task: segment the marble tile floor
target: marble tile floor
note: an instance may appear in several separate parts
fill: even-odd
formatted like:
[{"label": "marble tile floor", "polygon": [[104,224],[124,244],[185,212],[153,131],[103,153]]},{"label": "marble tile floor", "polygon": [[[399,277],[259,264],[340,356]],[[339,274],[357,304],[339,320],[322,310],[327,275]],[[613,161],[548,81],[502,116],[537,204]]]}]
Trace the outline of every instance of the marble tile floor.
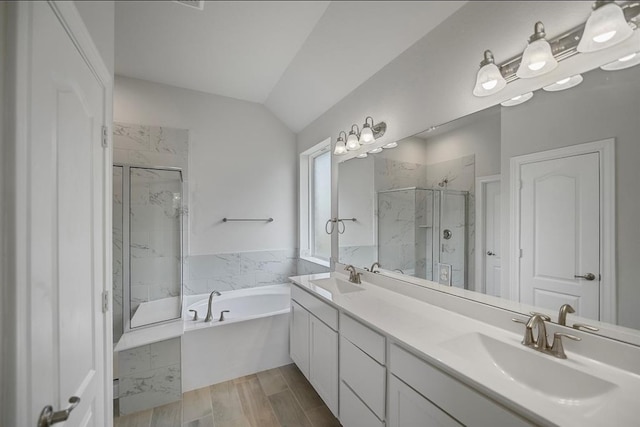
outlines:
[{"label": "marble tile floor", "polygon": [[172,403],[137,413],[115,418],[114,427],[339,427],[340,423],[333,415],[300,371],[293,363],[282,367],[261,372],[185,393],[181,401]]}]

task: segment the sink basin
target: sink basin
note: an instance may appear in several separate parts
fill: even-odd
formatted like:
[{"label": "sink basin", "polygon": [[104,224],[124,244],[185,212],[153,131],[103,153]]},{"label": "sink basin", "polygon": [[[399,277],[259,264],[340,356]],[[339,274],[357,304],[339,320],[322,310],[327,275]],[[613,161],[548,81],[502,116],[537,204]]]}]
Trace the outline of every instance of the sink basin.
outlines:
[{"label": "sink basin", "polygon": [[331,292],[335,292],[336,290],[340,293],[349,293],[356,292],[365,290],[359,285],[353,284],[347,281],[333,277],[324,279],[312,280],[311,283]]},{"label": "sink basin", "polygon": [[561,404],[575,405],[577,402],[601,396],[615,389],[616,385],[558,362],[553,356],[538,353],[534,350],[509,344],[480,333],[471,333],[440,343],[441,347],[462,357],[469,358],[477,365],[478,369],[492,370],[523,386],[543,394]]}]

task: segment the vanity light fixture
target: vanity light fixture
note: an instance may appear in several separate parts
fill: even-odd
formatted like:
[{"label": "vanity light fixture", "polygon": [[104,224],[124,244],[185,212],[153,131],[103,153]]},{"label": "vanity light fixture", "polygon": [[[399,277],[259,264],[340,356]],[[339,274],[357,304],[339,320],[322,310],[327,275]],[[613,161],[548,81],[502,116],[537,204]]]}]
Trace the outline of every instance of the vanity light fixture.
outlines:
[{"label": "vanity light fixture", "polygon": [[[363,125],[362,130],[360,134],[359,143],[365,145],[372,144],[375,140],[373,130],[374,122],[372,116],[367,116]],[[369,119],[371,119],[371,125],[369,125]]]},{"label": "vanity light fixture", "polygon": [[498,92],[504,88],[507,83],[495,62],[493,54],[489,49],[484,52],[484,59],[480,64],[480,68],[477,73],[477,77],[475,86],[473,90],[473,94],[479,97],[491,95]]},{"label": "vanity light fixture", "polygon": [[586,23],[584,31],[580,41],[577,47],[577,51],[582,53],[593,52],[615,45],[629,38],[633,34],[633,30],[626,21],[624,14],[623,9],[613,1],[608,1],[598,0],[592,6],[593,10]]},{"label": "vanity light fixture", "polygon": [[389,149],[394,148],[398,146],[398,143],[396,142],[391,142],[382,146],[382,148],[387,149]]},{"label": "vanity light fixture", "polygon": [[565,90],[579,85],[583,81],[583,77],[579,74],[573,76],[562,79],[550,85],[543,87],[544,91],[551,91],[549,92]]},{"label": "vanity light fixture", "polygon": [[502,106],[507,107],[515,106],[523,103],[527,101],[533,97],[533,92],[529,92],[524,94],[519,95],[501,103]]},{"label": "vanity light fixture", "polygon": [[632,67],[640,64],[640,52],[636,52],[625,56],[611,63],[599,67],[603,70],[608,71],[613,71],[620,70]]},{"label": "vanity light fixture", "polygon": [[334,150],[334,155],[342,155],[346,154],[347,151],[344,138],[343,139],[342,134],[344,134],[346,138],[346,133],[343,131],[341,131],[337,140]]},{"label": "vanity light fixture", "polygon": [[534,33],[529,39],[529,44],[523,53],[521,62],[516,73],[517,77],[522,78],[533,78],[549,72],[556,68],[558,63],[553,54],[549,43],[545,38],[546,35],[544,26],[542,22],[538,21],[534,27]]},{"label": "vanity light fixture", "polygon": [[[359,129],[358,127],[355,123],[352,127],[346,140],[346,148],[348,151],[352,151],[356,150],[360,148],[359,137]],[[354,131],[354,126],[356,129],[356,131]]]},{"label": "vanity light fixture", "polygon": [[378,147],[374,149],[373,149],[367,152],[370,154],[375,154],[379,153],[383,151],[383,149],[382,147]]}]

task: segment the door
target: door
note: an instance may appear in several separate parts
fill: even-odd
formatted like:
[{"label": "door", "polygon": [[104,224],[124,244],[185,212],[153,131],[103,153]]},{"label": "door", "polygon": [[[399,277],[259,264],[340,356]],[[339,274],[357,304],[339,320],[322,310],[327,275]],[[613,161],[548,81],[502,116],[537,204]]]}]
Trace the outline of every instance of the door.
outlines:
[{"label": "door", "polygon": [[338,414],[338,334],[314,316],[310,314],[309,329],[310,344],[309,359],[309,380],[328,407],[337,418]]},{"label": "door", "polygon": [[520,238],[521,244],[520,273],[520,297],[522,302],[556,311],[562,304],[569,303],[576,309],[577,315],[599,320],[600,270],[600,190],[599,153],[595,152],[524,164],[520,170],[521,187],[520,194]]},{"label": "door", "polygon": [[439,427],[457,427],[462,426],[458,422],[431,402],[396,377],[391,374],[389,385],[389,408],[388,419],[389,427],[416,427],[420,426]]},{"label": "door", "polygon": [[[105,365],[105,336],[110,325],[102,311],[102,293],[105,288],[108,255],[105,251],[107,217],[105,206],[107,187],[107,150],[102,147],[102,127],[105,121],[105,88],[72,38],[74,28],[78,29],[78,17],[73,5],[42,2],[22,2],[11,9],[18,23],[16,57],[28,64],[27,73],[15,77],[26,88],[17,94],[18,104],[24,101],[24,110],[18,110],[17,115],[24,114],[25,132],[22,163],[17,165],[16,188],[24,190],[24,199],[19,199],[16,233],[22,251],[16,255],[18,266],[25,266],[17,272],[18,281],[24,283],[25,294],[17,321],[24,323],[25,340],[18,341],[18,353],[24,356],[17,364],[17,426],[35,426],[44,407],[51,405],[53,411],[67,408],[72,395],[81,399],[64,425],[68,427],[107,425],[110,418],[106,410]],[[69,24],[65,16],[76,20]]]},{"label": "door", "polygon": [[290,341],[290,357],[296,364],[305,377],[309,378],[309,322],[310,314],[302,307],[292,300],[291,305]]},{"label": "door", "polygon": [[501,223],[500,219],[501,203],[501,186],[500,181],[492,181],[484,183],[483,204],[485,211],[483,227],[484,227],[484,248],[482,248],[484,280],[484,289],[486,294],[496,296],[500,296],[501,290],[501,283],[500,279],[501,275],[500,244],[500,237]]}]

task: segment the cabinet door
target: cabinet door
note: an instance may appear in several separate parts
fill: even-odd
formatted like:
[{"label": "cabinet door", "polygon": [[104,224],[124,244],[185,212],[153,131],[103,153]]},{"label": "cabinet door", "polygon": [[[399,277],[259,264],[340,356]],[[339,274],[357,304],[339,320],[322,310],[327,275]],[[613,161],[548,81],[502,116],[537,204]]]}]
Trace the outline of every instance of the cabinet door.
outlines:
[{"label": "cabinet door", "polygon": [[292,300],[291,305],[290,341],[290,357],[295,363],[304,375],[309,379],[309,324],[310,314],[302,307]]},{"label": "cabinet door", "polygon": [[310,316],[309,328],[310,344],[310,362],[309,366],[310,374],[309,380],[334,415],[338,417],[338,334],[319,320],[313,316]]},{"label": "cabinet door", "polygon": [[388,417],[389,427],[457,427],[462,426],[458,422],[421,395],[401,381],[392,375],[389,384],[389,406]]}]

